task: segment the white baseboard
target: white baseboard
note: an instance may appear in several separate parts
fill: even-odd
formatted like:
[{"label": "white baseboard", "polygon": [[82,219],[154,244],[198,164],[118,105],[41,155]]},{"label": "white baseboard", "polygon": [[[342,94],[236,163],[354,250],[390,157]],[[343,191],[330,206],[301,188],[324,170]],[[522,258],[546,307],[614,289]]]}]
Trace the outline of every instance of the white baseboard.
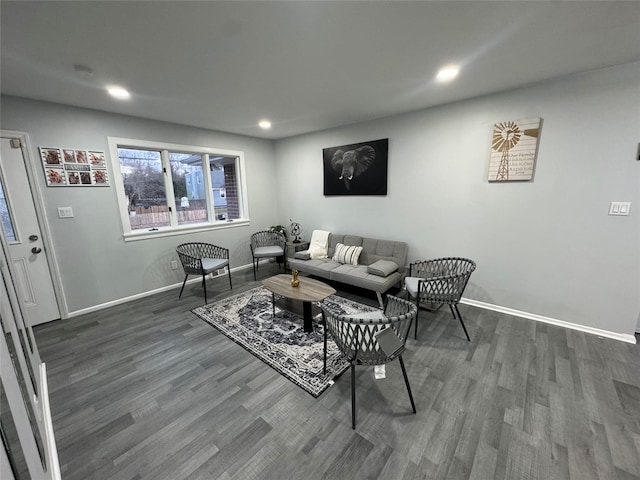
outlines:
[{"label": "white baseboard", "polygon": [[[90,313],[114,306],[129,302],[134,300],[139,299],[182,286],[182,282],[177,283],[137,294],[131,296],[125,297],[108,302],[96,305],[83,309],[70,312],[66,318],[70,318],[85,314]],[[236,267],[231,269],[231,273],[252,268],[252,264]],[[202,281],[202,279],[198,277],[187,280],[186,284],[189,284]],[[224,275],[216,275],[214,278],[226,276],[226,272]]]},{"label": "white baseboard", "polygon": [[599,336],[613,339],[629,343],[636,344],[636,339],[634,335],[618,333],[578,324],[518,310],[491,304],[475,300],[463,298],[461,303],[481,308],[511,315],[541,322],[588,333]]}]

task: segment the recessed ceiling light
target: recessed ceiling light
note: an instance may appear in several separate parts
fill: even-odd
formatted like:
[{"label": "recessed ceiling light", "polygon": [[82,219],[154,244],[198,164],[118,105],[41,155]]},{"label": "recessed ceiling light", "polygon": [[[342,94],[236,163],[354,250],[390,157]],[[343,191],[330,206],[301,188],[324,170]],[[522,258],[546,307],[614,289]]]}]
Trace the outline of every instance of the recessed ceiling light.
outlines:
[{"label": "recessed ceiling light", "polygon": [[269,120],[265,119],[261,120],[260,120],[258,124],[262,129],[270,129],[271,127],[271,123]]},{"label": "recessed ceiling light", "polygon": [[129,99],[130,95],[128,91],[122,87],[118,87],[114,86],[115,87],[108,87],[107,90],[110,95],[118,99]]},{"label": "recessed ceiling light", "polygon": [[441,82],[445,82],[450,81],[457,77],[459,70],[458,66],[446,66],[439,70],[437,74],[436,79]]}]

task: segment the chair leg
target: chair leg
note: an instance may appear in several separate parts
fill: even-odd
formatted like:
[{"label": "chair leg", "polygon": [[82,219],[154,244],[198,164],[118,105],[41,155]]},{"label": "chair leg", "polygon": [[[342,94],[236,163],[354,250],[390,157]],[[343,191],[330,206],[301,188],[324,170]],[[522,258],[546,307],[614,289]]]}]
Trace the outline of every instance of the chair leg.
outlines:
[{"label": "chair leg", "polygon": [[400,363],[405,383],[409,396],[413,411],[413,413],[416,413],[416,409],[409,382],[405,367],[403,360],[402,355],[398,356]]},{"label": "chair leg", "polygon": [[377,297],[379,304],[380,309],[384,311],[385,307],[384,301],[380,292],[376,292]]},{"label": "chair leg", "polygon": [[256,263],[257,262],[255,258],[253,259],[252,260],[253,269],[254,277],[254,281],[257,280]]},{"label": "chair leg", "polygon": [[324,335],[324,342],[323,355],[324,359],[323,368],[323,373],[326,374],[327,356],[327,334],[328,336],[326,322],[324,318],[324,310],[322,314],[322,319]]},{"label": "chair leg", "polygon": [[[467,339],[470,343],[470,338],[465,325],[459,311],[457,303],[453,305],[449,305],[452,313],[454,317],[455,320],[456,316],[456,312],[457,314],[457,318],[460,322],[461,324]],[[455,311],[454,313],[454,309],[455,307]]]},{"label": "chair leg", "polygon": [[351,380],[352,402],[352,429],[356,430],[355,429],[356,425],[356,396],[355,389],[356,391],[355,378],[355,363],[351,363]]},{"label": "chair leg", "polygon": [[206,277],[204,273],[203,276],[203,283],[202,281],[203,289],[204,293],[205,305],[207,304],[207,296],[205,280]]},{"label": "chair leg", "polygon": [[275,294],[276,293],[272,292],[272,315],[275,320]]},{"label": "chair leg", "polygon": [[420,297],[417,297],[416,302],[417,311],[415,319],[414,335],[414,339],[418,340],[417,339],[417,335],[418,321],[420,311],[419,298]]},{"label": "chair leg", "polygon": [[181,297],[181,296],[183,292],[186,282],[188,275],[187,273],[183,282],[183,283],[179,296],[180,299]]},{"label": "chair leg", "polygon": [[230,289],[232,289],[232,281],[231,277],[230,266],[227,266],[229,282],[230,286]]}]

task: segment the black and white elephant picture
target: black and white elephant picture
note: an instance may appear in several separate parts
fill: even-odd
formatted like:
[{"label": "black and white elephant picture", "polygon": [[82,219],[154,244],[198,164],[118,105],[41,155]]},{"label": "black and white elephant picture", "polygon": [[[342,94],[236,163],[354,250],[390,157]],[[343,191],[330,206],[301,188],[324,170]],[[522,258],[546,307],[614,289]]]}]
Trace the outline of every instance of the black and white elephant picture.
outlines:
[{"label": "black and white elephant picture", "polygon": [[388,139],[372,141],[323,149],[324,183],[324,195],[387,195],[387,187]]}]

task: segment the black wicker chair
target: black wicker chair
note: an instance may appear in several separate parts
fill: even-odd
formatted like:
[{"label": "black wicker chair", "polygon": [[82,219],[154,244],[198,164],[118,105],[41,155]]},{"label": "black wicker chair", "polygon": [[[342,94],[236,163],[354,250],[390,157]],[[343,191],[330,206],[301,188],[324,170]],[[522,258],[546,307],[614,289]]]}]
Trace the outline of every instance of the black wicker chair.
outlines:
[{"label": "black wicker chair", "polygon": [[211,244],[198,242],[180,244],[176,249],[184,270],[185,276],[179,296],[180,298],[183,292],[186,281],[189,275],[201,275],[205,301],[207,304],[207,295],[205,283],[206,275],[215,271],[226,267],[228,273],[230,288],[232,288],[232,283],[229,262],[229,250],[225,248]]},{"label": "black wicker chair", "polygon": [[[455,257],[442,258],[411,263],[409,267],[409,276],[405,278],[405,286],[410,298],[415,299],[416,306],[428,308],[434,305],[448,304],[454,318],[459,320],[468,341],[471,339],[458,309],[458,305],[471,274],[476,269],[476,264],[472,260]],[[414,335],[417,340],[418,314],[416,318]]]},{"label": "black wicker chair", "polygon": [[258,263],[260,258],[282,257],[284,262],[286,262],[285,254],[286,242],[284,235],[280,232],[270,230],[253,233],[251,237],[250,248],[251,248],[254,278],[255,281],[257,278]]},{"label": "black wicker chair", "polygon": [[402,355],[405,350],[405,344],[411,325],[417,314],[417,307],[409,301],[389,295],[387,295],[387,303],[384,311],[350,315],[339,315],[328,310],[324,304],[320,303],[324,325],[324,364],[326,373],[327,334],[331,334],[340,350],[348,359],[351,364],[352,422],[352,429],[356,427],[356,400],[355,369],[356,365],[379,365],[388,363],[398,357],[401,367],[413,412],[417,413]]}]

